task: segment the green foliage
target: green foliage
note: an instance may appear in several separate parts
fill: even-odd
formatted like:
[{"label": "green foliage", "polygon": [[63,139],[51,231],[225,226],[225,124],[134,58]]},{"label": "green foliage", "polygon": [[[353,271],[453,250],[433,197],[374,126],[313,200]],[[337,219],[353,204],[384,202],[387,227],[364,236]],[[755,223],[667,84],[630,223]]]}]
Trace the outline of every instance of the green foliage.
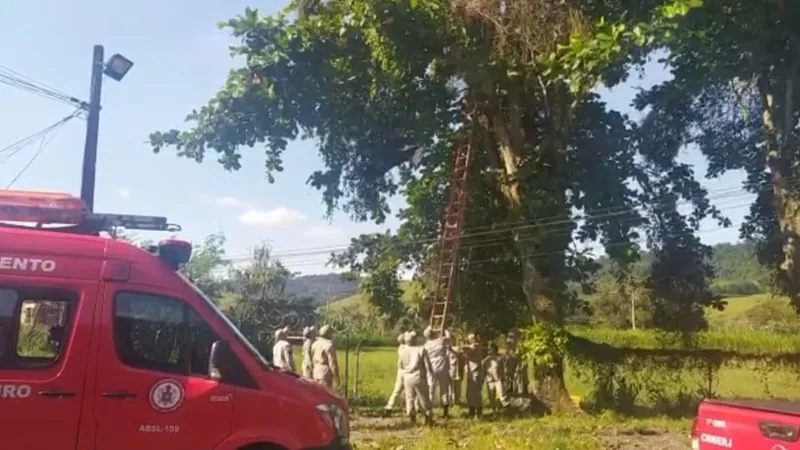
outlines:
[{"label": "green foliage", "polygon": [[748,177],[743,187],[756,196],[746,221],[741,227],[741,234],[756,243],[760,261],[778,274],[779,285],[796,300],[800,282],[796,235],[799,228],[797,178],[797,153],[792,150],[797,139],[798,109],[798,55],[800,40],[792,26],[800,17],[800,11],[789,1],[727,1],[707,3],[691,12],[680,23],[680,29],[656,43],[666,48],[673,78],[641,94],[636,102],[637,108],[649,110],[642,124],[645,145],[660,153],[672,154],[687,144],[696,144],[709,161],[709,177],[718,177],[729,171],[744,170]]},{"label": "green foliage", "polygon": [[204,239],[203,243],[194,247],[190,261],[183,267],[182,271],[200,290],[213,300],[218,301],[225,287],[221,278],[222,271],[227,268],[228,263],[225,259],[225,252],[224,248],[225,240],[225,236],[220,232],[208,236]]},{"label": "green foliage", "polygon": [[235,297],[225,312],[230,316],[232,321],[264,355],[271,355],[271,347],[274,341],[274,331],[284,327],[289,327],[296,331],[315,322],[315,311],[310,298],[299,298],[285,291],[287,282],[293,274],[279,262],[272,261],[267,247],[261,246],[253,250],[251,263],[245,267],[233,269],[231,276]]},{"label": "green foliage", "polygon": [[[621,8],[614,2],[508,2],[502,12],[490,1],[446,1],[332,0],[293,2],[286,14],[263,18],[253,8],[223,24],[241,43],[232,50],[246,65],[231,72],[221,91],[204,107],[189,115],[187,131],[154,132],[150,137],[154,151],[173,146],[180,155],[200,162],[212,150],[227,170],[239,170],[242,149],[265,146],[267,177],[282,170],[282,155],[291,139],[310,138],[316,141],[325,168],[310,175],[309,183],[321,191],[329,213],[340,207],[357,220],[384,221],[390,212],[386,198],[401,193],[407,200],[398,232],[362,236],[333,261],[362,277],[360,287],[384,319],[395,321],[408,315],[400,299],[399,268],[414,268],[429,293],[436,269],[435,240],[445,208],[455,145],[465,138],[472,143],[467,230],[485,230],[464,236],[453,319],[489,336],[533,321],[531,352],[546,367],[557,366],[565,351],[562,320],[582,308],[575,286],[590,290],[597,264],[572,246],[576,242],[600,241],[613,263],[621,300],[641,296],[651,305],[650,325],[671,332],[691,333],[706,328],[705,309],[723,307],[711,284],[714,274],[711,249],[695,236],[701,221],[710,216],[724,226],[731,224],[711,203],[690,166],[677,160],[683,145],[698,142],[707,154],[720,149],[690,135],[704,123],[691,105],[715,86],[734,80],[712,60],[717,51],[728,57],[742,52],[725,40],[703,42],[719,30],[715,19],[732,13],[719,4],[707,5],[697,0],[647,1]],[[642,96],[640,104],[654,107],[641,125],[609,109],[592,90],[603,80],[610,88],[652,49],[667,45],[678,72],[675,83]],[[630,277],[643,243],[651,259],[646,274]],[[606,285],[600,297],[610,316],[621,310]],[[262,291],[272,280],[252,279],[239,284],[262,287],[249,297],[260,298],[278,291]],[[683,99],[674,109],[665,90]],[[723,32],[740,26],[725,16]],[[764,174],[764,165],[754,164],[750,174]],[[703,47],[699,57],[686,43]],[[688,74],[703,74],[690,83]]]},{"label": "green foliage", "polygon": [[534,371],[541,370],[552,370],[560,368],[564,357],[568,352],[569,336],[566,329],[545,323],[540,322],[523,329],[520,342],[520,348],[521,352],[534,368]]}]

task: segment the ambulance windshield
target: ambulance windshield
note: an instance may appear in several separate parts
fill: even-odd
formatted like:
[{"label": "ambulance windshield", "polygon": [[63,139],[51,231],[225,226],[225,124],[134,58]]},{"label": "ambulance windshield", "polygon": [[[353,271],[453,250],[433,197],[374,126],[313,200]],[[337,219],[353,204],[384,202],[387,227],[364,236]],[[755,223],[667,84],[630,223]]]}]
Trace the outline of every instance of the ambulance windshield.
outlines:
[{"label": "ambulance windshield", "polygon": [[176,272],[181,279],[187,284],[211,307],[213,311],[221,317],[225,323],[236,337],[259,363],[264,369],[273,367],[249,341],[217,306],[198,288],[186,277],[181,272]]}]

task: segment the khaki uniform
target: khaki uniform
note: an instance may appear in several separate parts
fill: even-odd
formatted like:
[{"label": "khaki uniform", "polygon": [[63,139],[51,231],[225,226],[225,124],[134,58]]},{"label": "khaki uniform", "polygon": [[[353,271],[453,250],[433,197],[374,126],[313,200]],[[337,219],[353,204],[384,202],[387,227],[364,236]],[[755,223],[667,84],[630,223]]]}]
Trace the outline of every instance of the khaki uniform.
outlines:
[{"label": "khaki uniform", "polygon": [[479,414],[482,410],[482,399],[481,392],[484,379],[483,362],[485,352],[481,347],[476,344],[469,344],[463,351],[465,359],[466,371],[465,375],[466,379],[466,398],[468,406],[472,412]]},{"label": "khaki uniform", "polygon": [[273,347],[273,362],[276,367],[286,371],[295,371],[295,366],[292,347],[290,343],[284,339],[281,339],[276,342]]},{"label": "khaki uniform", "polygon": [[[385,409],[389,410],[393,409],[397,398],[404,390],[403,375],[403,371],[399,367],[399,361],[395,384],[386,406]],[[398,347],[398,361],[402,357],[403,351],[406,346],[405,342],[401,342]]]},{"label": "khaki uniform", "polygon": [[313,380],[313,369],[312,350],[313,340],[309,338],[304,338],[303,342],[302,351],[302,374],[306,379]]},{"label": "khaki uniform", "polygon": [[436,339],[430,339],[425,343],[424,348],[429,358],[431,365],[431,370],[427,375],[430,398],[431,402],[434,403],[437,392],[441,406],[449,406],[450,402],[450,389],[451,381],[450,376],[448,348],[445,344],[445,338],[438,338]]},{"label": "khaki uniform", "polygon": [[450,379],[450,404],[456,404],[460,403],[461,399],[462,382],[464,370],[464,364],[463,357],[460,353],[460,349],[457,347],[451,347],[448,352]]},{"label": "khaki uniform", "polygon": [[313,344],[311,348],[311,353],[313,365],[312,375],[314,381],[332,388],[335,379],[338,383],[339,375],[338,363],[334,345],[331,339],[323,337],[318,337]]},{"label": "khaki uniform", "polygon": [[432,409],[427,382],[427,374],[430,370],[430,361],[424,347],[413,345],[408,345],[399,351],[398,368],[402,375],[406,404],[406,414],[413,419],[416,417],[417,409],[419,404],[428,419],[432,416]]},{"label": "khaki uniform", "polygon": [[503,386],[504,372],[504,368],[502,362],[502,357],[498,354],[491,354],[484,359],[483,363],[489,403],[492,408],[496,408],[498,399],[502,406],[507,406],[507,402]]}]

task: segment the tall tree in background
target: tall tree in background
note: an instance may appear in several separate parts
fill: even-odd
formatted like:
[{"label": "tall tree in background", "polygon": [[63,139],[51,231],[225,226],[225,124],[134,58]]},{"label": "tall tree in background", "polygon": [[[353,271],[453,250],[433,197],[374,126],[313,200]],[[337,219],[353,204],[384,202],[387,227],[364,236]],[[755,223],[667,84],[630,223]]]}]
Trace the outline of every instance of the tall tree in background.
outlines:
[{"label": "tall tree in background", "polygon": [[[281,156],[289,141],[302,137],[316,139],[326,169],[311,174],[309,184],[321,190],[330,214],[339,207],[358,220],[384,221],[389,211],[386,197],[402,192],[410,206],[399,214],[403,223],[396,237],[357,239],[353,252],[338,261],[357,270],[381,275],[379,292],[397,295],[390,283],[402,263],[425,272],[429,267],[439,221],[444,208],[455,142],[466,135],[475,147],[467,228],[486,231],[465,235],[462,270],[473,275],[461,281],[459,317],[475,327],[508,311],[518,321],[520,307],[528,310],[539,332],[547,336],[563,332],[563,316],[575,303],[566,282],[584,279],[593,264],[572,248],[573,241],[600,240],[609,255],[623,267],[637,258],[637,228],[652,225],[651,243],[664,250],[663,259],[688,256],[695,262],[697,240],[670,241],[671,231],[689,235],[698,225],[676,212],[677,198],[695,203],[694,219],[714,212],[689,170],[665,158],[638,165],[635,158],[640,148],[637,130],[625,117],[611,110],[590,91],[603,80],[612,85],[624,77],[628,61],[652,40],[672,30],[673,19],[697,4],[696,0],[645,2],[633,15],[614,8],[618,2],[508,1],[503,9],[490,1],[408,0],[335,0],[292,5],[299,18],[262,17],[253,9],[225,24],[243,42],[234,52],[246,58],[246,66],[232,71],[223,89],[208,105],[190,115],[191,130],[152,133],[154,151],[173,145],[181,156],[203,161],[207,148],[219,152],[219,161],[230,171],[240,168],[240,148],[265,145],[268,177],[282,170]],[[572,404],[566,392],[559,350],[543,346],[545,353],[537,370],[539,396],[556,408]],[[654,199],[662,204],[652,222],[641,215],[637,207]],[[640,192],[630,185],[636,181],[652,187]],[[368,267],[360,263],[359,253],[367,253]],[[492,322],[499,327],[509,326],[508,320]],[[691,301],[709,301],[694,294]]]},{"label": "tall tree in background", "polygon": [[236,297],[226,312],[241,331],[266,355],[271,355],[271,347],[274,341],[274,331],[287,326],[295,330],[314,323],[314,308],[310,298],[301,298],[286,292],[286,284],[293,275],[286,267],[270,258],[269,249],[264,245],[253,250],[251,261],[246,266],[232,269],[231,282],[235,289],[234,293]]},{"label": "tall tree in background", "polygon": [[224,245],[226,240],[224,234],[220,232],[207,236],[204,240],[202,244],[194,246],[190,261],[186,265],[183,270],[187,277],[203,292],[214,301],[219,302],[221,296],[226,287],[222,277],[224,273],[220,273],[230,265],[225,258],[225,254]]},{"label": "tall tree in background", "polygon": [[709,160],[709,177],[717,177],[731,170],[744,170],[748,176],[743,186],[756,196],[746,220],[741,227],[741,235],[758,243],[760,262],[775,269],[779,284],[790,297],[796,308],[800,308],[800,195],[797,181],[800,174],[800,155],[798,148],[800,109],[800,31],[797,25],[800,15],[800,3],[788,0],[725,0],[707,2],[681,20],[679,32],[666,36],[657,44],[665,46],[669,53],[663,61],[671,67],[674,78],[640,95],[636,102],[639,109],[651,108],[642,126],[646,146],[652,154],[672,155],[685,145],[696,144]]}]

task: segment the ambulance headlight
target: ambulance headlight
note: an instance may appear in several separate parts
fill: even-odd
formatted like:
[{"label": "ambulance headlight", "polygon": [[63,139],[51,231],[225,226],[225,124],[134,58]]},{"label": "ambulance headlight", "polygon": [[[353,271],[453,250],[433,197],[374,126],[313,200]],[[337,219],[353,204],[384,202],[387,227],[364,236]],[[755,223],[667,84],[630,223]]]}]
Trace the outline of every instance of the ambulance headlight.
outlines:
[{"label": "ambulance headlight", "polygon": [[317,410],[321,412],[331,424],[334,430],[338,436],[345,438],[349,438],[349,424],[347,412],[335,404],[322,404],[317,406]]}]

